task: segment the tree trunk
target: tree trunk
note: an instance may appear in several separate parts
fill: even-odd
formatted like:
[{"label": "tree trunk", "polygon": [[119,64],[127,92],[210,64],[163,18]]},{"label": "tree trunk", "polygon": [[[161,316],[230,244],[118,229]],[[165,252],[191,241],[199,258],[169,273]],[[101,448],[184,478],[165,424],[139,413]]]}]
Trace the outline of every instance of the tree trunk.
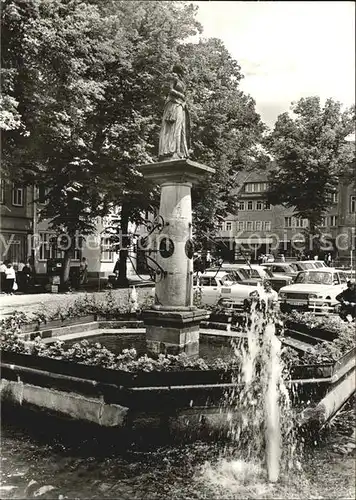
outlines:
[{"label": "tree trunk", "polygon": [[73,248],[71,247],[64,251],[64,255],[61,272],[61,288],[64,289],[68,289],[70,285],[70,266],[73,255]]},{"label": "tree trunk", "polygon": [[121,240],[122,242],[119,253],[119,274],[117,283],[119,287],[127,288],[129,284],[127,276],[127,263],[128,249],[130,244],[130,240],[128,236],[128,232],[129,216],[127,204],[123,203],[121,213]]}]

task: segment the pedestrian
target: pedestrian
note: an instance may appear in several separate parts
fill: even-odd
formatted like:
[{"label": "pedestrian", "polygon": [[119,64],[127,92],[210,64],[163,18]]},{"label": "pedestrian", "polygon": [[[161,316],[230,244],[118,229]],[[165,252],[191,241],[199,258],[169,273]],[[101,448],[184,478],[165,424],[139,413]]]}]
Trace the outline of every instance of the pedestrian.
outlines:
[{"label": "pedestrian", "polygon": [[14,290],[17,289],[16,276],[15,270],[11,262],[8,262],[6,266],[5,273],[5,292],[8,294],[12,295]]},{"label": "pedestrian", "polygon": [[263,285],[264,289],[264,294],[266,298],[267,304],[267,309],[270,308],[275,309],[278,304],[278,293],[273,289],[270,281],[265,281]]},{"label": "pedestrian", "polygon": [[281,262],[285,262],[285,258],[284,254],[281,254]]},{"label": "pedestrian", "polygon": [[120,265],[120,261],[119,257],[116,261],[113,271],[113,272],[118,278]]},{"label": "pedestrian", "polygon": [[27,262],[25,265],[25,266],[22,271],[23,275],[23,284],[24,292],[27,292],[30,284],[32,275],[32,271],[29,263]]},{"label": "pedestrian", "polygon": [[0,291],[3,292],[5,291],[5,275],[6,265],[2,260],[0,263]]},{"label": "pedestrian", "polygon": [[25,285],[25,275],[23,274],[23,270],[25,267],[25,262],[22,260],[20,260],[20,261],[17,268],[17,279],[18,287],[20,291],[24,291]]},{"label": "pedestrian", "polygon": [[332,258],[331,253],[328,253],[327,258],[327,264],[330,268],[332,265]]},{"label": "pedestrian", "polygon": [[80,285],[83,285],[87,283],[87,273],[88,265],[84,256],[81,260],[79,268]]}]

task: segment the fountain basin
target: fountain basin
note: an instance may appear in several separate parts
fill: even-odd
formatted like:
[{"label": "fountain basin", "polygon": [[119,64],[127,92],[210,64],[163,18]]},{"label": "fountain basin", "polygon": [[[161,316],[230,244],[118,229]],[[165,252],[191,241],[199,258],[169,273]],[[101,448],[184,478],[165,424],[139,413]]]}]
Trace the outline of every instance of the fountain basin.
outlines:
[{"label": "fountain basin", "polygon": [[[11,405],[49,413],[74,420],[90,422],[99,426],[132,431],[145,428],[165,429],[172,433],[194,434],[218,432],[228,433],[233,411],[226,404],[226,394],[234,389],[238,392],[239,388],[236,384],[234,370],[203,370],[157,371],[133,373],[38,356],[3,351],[1,362],[2,375],[1,388],[1,399],[4,405]],[[308,415],[307,409],[311,409],[355,372],[355,348],[335,364],[299,366],[292,367],[290,380],[288,384],[294,403],[304,410],[303,419]],[[92,342],[99,342],[111,349],[115,342],[119,353],[126,346],[144,350],[145,340],[144,332],[136,330],[134,334],[127,329],[113,335],[112,331],[103,328],[98,336],[98,329],[90,332]],[[218,341],[220,334],[215,336],[213,345],[206,342],[215,335],[211,332],[206,337],[202,336],[201,347],[213,360],[214,356],[228,355],[230,350],[229,344],[232,335],[222,331],[220,346]],[[339,405],[352,394],[348,393],[337,399]],[[81,338],[78,332],[76,338],[67,342],[76,342]],[[348,383],[347,392],[353,391]],[[46,339],[49,343],[55,339]]]}]

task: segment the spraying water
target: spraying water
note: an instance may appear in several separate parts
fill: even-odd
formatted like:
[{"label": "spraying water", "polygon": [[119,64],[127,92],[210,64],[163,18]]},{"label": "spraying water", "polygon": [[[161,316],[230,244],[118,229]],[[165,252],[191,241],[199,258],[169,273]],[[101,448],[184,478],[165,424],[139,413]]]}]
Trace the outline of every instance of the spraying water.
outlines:
[{"label": "spraying water", "polygon": [[286,384],[286,374],[280,357],[282,344],[276,333],[276,325],[278,321],[277,299],[276,294],[268,288],[259,287],[258,294],[251,301],[249,311],[246,316],[245,333],[245,340],[234,346],[235,354],[239,359],[239,368],[235,376],[233,391],[229,394],[227,404],[231,411],[229,416],[231,437],[236,445],[236,451],[243,459],[229,461],[224,458],[215,468],[215,476],[211,466],[206,466],[204,475],[211,484],[213,476],[215,482],[219,476],[224,484],[236,485],[237,477],[240,476],[241,485],[246,482],[246,470],[250,470],[255,482],[261,480],[261,471],[266,470],[268,482],[273,483],[278,481],[282,469],[289,469],[296,465],[296,442],[294,435],[292,406]]}]

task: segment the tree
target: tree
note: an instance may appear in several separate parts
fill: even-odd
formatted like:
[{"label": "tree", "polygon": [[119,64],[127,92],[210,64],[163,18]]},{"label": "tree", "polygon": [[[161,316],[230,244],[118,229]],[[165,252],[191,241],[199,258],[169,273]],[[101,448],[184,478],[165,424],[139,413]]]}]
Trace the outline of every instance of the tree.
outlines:
[{"label": "tree", "polygon": [[[266,137],[265,145],[275,161],[275,166],[270,170],[268,200],[272,204],[281,204],[287,207],[294,207],[297,217],[309,219],[309,233],[313,236],[318,235],[318,227],[324,214],[330,205],[330,198],[338,183],[340,176],[345,175],[349,169],[355,153],[345,139],[355,128],[355,107],[342,111],[342,104],[329,98],[322,107],[319,97],[306,97],[292,104],[293,116],[286,113],[279,115],[273,131]],[[313,242],[317,245],[318,239],[313,237]]]},{"label": "tree", "polygon": [[[213,229],[217,218],[235,210],[237,201],[232,193],[236,172],[248,165],[252,148],[260,138],[263,126],[254,108],[253,100],[239,91],[240,69],[219,40],[207,40],[196,44],[186,43],[186,37],[200,33],[201,28],[195,17],[197,7],[183,2],[155,2],[137,1],[133,10],[131,2],[106,0],[4,0],[2,14],[3,31],[2,71],[10,125],[4,133],[3,167],[20,181],[41,184],[47,188],[47,203],[41,213],[59,235],[67,233],[72,242],[77,231],[84,236],[93,230],[96,218],[107,214],[112,205],[121,205],[120,233],[126,234],[129,221],[139,221],[143,210],[148,210],[158,204],[158,190],[144,180],[137,170],[137,165],[156,160],[159,131],[165,96],[163,90],[166,78],[174,62],[183,60],[188,68],[190,109],[193,125],[193,158],[217,169],[212,183],[207,180],[194,192],[195,218],[201,229]],[[127,249],[122,247],[120,253],[120,276],[125,282]],[[73,247],[66,248],[63,282],[67,280]]]}]

